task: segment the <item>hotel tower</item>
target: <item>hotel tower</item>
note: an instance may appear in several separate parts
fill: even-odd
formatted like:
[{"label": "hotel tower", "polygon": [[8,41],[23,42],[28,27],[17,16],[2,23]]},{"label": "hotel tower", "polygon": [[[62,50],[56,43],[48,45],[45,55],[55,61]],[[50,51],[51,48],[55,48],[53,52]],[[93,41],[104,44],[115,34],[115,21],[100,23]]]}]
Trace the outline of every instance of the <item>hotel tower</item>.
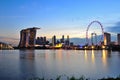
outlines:
[{"label": "hotel tower", "polygon": [[40,28],[32,27],[34,28],[29,28],[21,30],[20,33],[20,39],[19,46],[17,47],[22,48],[33,48],[35,45],[36,31],[37,29],[41,29]]}]

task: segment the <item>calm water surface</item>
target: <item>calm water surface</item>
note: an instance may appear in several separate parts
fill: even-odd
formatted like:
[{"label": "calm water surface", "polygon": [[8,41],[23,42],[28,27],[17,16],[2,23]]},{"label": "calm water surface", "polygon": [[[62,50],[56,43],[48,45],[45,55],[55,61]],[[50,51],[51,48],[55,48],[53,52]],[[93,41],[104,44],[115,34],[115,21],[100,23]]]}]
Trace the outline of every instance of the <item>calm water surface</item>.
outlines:
[{"label": "calm water surface", "polygon": [[43,77],[46,79],[54,79],[59,75],[64,75],[63,78],[64,80],[65,76],[72,76],[79,77],[82,75],[83,75],[87,78],[96,79],[110,76],[113,77],[120,75],[120,52],[115,52],[103,50],[101,51],[88,50],[90,51],[74,50],[1,50],[0,53],[0,80],[27,80],[33,77]]}]

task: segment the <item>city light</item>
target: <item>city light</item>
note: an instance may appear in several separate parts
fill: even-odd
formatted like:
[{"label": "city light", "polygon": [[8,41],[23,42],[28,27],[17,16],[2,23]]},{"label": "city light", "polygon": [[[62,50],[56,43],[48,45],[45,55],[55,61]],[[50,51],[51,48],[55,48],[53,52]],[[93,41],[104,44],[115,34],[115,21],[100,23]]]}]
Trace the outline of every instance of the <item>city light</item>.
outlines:
[{"label": "city light", "polygon": [[92,46],[92,50],[93,49],[96,47]]},{"label": "city light", "polygon": [[62,48],[62,45],[64,44],[60,43],[58,44],[56,44],[55,48]]}]

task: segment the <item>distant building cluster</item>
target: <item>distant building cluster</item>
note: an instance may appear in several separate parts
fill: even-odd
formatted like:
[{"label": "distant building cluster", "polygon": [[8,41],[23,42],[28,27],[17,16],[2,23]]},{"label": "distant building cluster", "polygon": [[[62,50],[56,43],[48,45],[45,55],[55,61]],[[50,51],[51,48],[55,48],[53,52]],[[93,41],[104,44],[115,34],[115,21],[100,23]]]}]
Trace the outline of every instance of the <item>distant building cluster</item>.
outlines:
[{"label": "distant building cluster", "polygon": [[20,39],[19,46],[17,47],[22,48],[28,48],[41,47],[39,46],[45,47],[46,45],[49,46],[53,46],[54,47],[60,45],[58,44],[62,44],[62,46],[69,46],[74,44],[72,43],[70,43],[69,35],[68,34],[66,39],[64,38],[64,34],[60,40],[56,39],[56,38],[55,34],[52,38],[51,43],[46,39],[46,36],[42,37],[37,37],[36,39],[36,30],[40,28],[32,27],[34,28],[29,28],[21,30],[20,33]]},{"label": "distant building cluster", "polygon": [[70,49],[68,48],[73,49],[87,49],[88,46],[88,50],[89,49],[93,49],[94,48],[99,49],[97,48],[102,49],[102,46],[105,47],[103,46],[107,47],[111,47],[112,44],[112,46],[116,45],[120,46],[120,34],[117,34],[117,43],[115,42],[111,42],[111,34],[106,32],[104,32],[103,39],[104,37],[103,43],[102,41],[101,45],[95,45],[93,44],[93,40],[94,34],[96,37],[96,34],[94,33],[90,34],[92,35],[92,45],[88,45],[86,46],[85,44],[84,46],[74,45],[72,41],[71,43],[70,40],[69,35],[67,35],[66,39],[63,34],[61,38],[62,39],[57,39],[55,35],[54,35],[49,42],[46,37],[47,36],[41,37],[37,37],[36,39],[36,30],[40,28],[32,27],[34,28],[29,28],[21,30],[20,33],[20,42],[18,47],[21,48],[35,48],[33,47],[42,48],[40,47],[44,48],[48,47],[49,48],[59,48]]},{"label": "distant building cluster", "polygon": [[69,36],[68,35],[66,41],[64,38],[64,34],[60,40],[57,40],[55,34],[52,38],[52,46],[56,46],[54,45],[59,44],[61,43],[65,45],[69,46],[70,44]]},{"label": "distant building cluster", "polygon": [[49,45],[49,41],[46,40],[46,37],[37,37],[36,41],[36,45]]},{"label": "distant building cluster", "polygon": [[[68,35],[66,39],[65,39],[63,34],[61,39],[57,39],[55,35],[51,38],[51,42],[47,40],[45,36],[43,37],[37,37],[36,42],[36,46],[44,46],[48,45],[46,46],[58,47],[58,46],[61,47],[66,46],[70,46],[74,44],[69,42],[71,41],[70,40]],[[62,46],[60,46],[60,45],[61,45]]]},{"label": "distant building cluster", "polygon": [[0,42],[0,50],[10,49],[14,49],[13,48],[10,44],[5,44],[7,43]]}]

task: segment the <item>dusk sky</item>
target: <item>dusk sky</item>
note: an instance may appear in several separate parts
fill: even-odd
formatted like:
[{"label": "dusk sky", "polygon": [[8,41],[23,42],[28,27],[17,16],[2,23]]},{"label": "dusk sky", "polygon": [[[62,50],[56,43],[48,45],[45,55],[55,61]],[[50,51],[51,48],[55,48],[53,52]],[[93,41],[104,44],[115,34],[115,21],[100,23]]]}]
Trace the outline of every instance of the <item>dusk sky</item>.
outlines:
[{"label": "dusk sky", "polygon": [[47,36],[47,38],[51,38],[54,34],[55,35],[59,38],[63,35],[68,35],[71,37],[76,37],[80,38],[85,37],[85,32],[90,22],[96,20],[100,21],[104,27],[104,31],[110,32],[115,34],[120,32],[120,27],[119,29],[120,23],[120,0],[0,0],[0,37],[6,37],[19,39],[20,35],[20,30],[31,27],[40,27],[41,29],[37,31],[37,36]]}]

